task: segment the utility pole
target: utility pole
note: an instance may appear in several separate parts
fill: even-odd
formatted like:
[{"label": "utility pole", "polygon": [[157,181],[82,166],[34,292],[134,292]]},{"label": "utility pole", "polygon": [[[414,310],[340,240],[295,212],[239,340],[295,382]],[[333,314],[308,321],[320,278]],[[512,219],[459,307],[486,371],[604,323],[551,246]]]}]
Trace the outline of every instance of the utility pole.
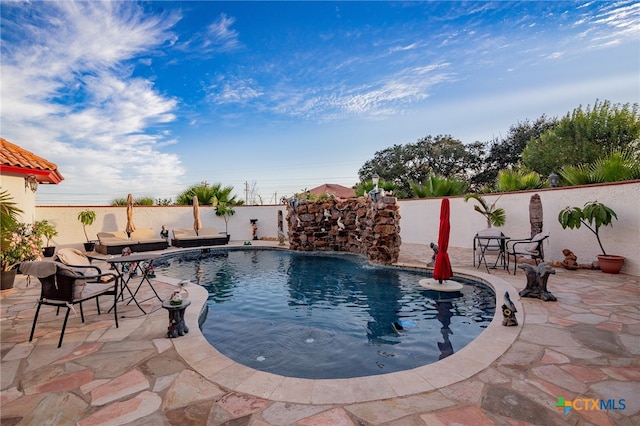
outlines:
[{"label": "utility pole", "polygon": [[249,192],[248,185],[248,181],[245,181],[245,205],[248,205],[248,193]]}]

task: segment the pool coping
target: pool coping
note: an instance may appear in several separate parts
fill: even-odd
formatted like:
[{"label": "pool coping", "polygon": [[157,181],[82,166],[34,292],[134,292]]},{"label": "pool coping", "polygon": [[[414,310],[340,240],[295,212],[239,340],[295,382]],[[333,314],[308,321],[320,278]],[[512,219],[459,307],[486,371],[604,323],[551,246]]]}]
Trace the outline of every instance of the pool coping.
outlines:
[{"label": "pool coping", "polygon": [[[457,269],[455,275],[479,280],[492,288],[496,295],[496,311],[490,324],[478,337],[458,351],[442,360],[413,369],[371,376],[341,379],[308,379],[287,377],[261,371],[240,364],[220,353],[205,339],[200,330],[199,321],[206,308],[208,292],[198,284],[190,283],[183,286],[189,293],[192,307],[185,312],[185,320],[190,332],[184,336],[172,340],[174,348],[188,366],[221,388],[275,401],[318,405],[329,404],[366,402],[413,395],[442,388],[467,379],[483,371],[508,350],[519,335],[522,327],[503,327],[500,298],[506,291],[514,296],[519,293],[515,287],[501,278],[469,269]],[[517,309],[516,317],[521,325],[524,321],[522,304],[515,296],[511,298]],[[156,279],[174,285],[181,281],[159,275]],[[410,268],[415,265],[398,264],[398,266]]]}]

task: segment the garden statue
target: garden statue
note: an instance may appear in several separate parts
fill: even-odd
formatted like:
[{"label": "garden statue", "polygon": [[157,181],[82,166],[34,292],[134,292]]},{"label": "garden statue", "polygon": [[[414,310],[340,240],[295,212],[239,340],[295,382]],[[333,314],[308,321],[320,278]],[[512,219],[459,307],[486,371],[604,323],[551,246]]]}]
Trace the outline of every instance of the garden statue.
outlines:
[{"label": "garden statue", "polygon": [[502,304],[503,319],[502,326],[517,326],[518,324],[515,314],[517,310],[515,306],[511,300],[508,292],[505,292],[503,306]]},{"label": "garden statue", "polygon": [[555,269],[543,262],[535,267],[528,264],[520,264],[519,267],[524,270],[527,280],[526,288],[519,292],[521,297],[539,298],[545,301],[555,301],[558,299],[547,290],[547,281],[550,274],[555,274]]},{"label": "garden statue", "polygon": [[250,219],[250,221],[252,229],[252,239],[254,240],[258,240],[257,231],[258,233],[258,227],[257,223],[258,219]]},{"label": "garden statue", "polygon": [[587,269],[594,269],[593,264],[579,264],[577,261],[577,257],[571,250],[567,249],[563,249],[562,252],[565,257],[562,262],[554,262],[553,266],[561,266],[568,270]]},{"label": "garden statue", "polygon": [[437,256],[438,250],[438,245],[433,242],[430,243],[430,247],[433,251],[433,254],[431,262],[426,266],[432,266],[435,264],[435,260]]}]

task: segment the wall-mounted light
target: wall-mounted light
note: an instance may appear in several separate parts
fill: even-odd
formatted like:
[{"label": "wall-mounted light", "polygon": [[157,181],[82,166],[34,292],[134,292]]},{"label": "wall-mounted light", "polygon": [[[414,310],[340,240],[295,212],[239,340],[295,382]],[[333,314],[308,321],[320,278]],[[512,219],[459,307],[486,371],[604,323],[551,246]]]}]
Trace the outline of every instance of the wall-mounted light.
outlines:
[{"label": "wall-mounted light", "polygon": [[558,187],[559,181],[559,177],[557,174],[553,173],[551,173],[548,177],[549,183],[551,187]]},{"label": "wall-mounted light", "polygon": [[37,190],[38,186],[38,182],[35,175],[27,175],[29,176],[25,176],[25,189],[28,188],[33,192],[35,193]]}]

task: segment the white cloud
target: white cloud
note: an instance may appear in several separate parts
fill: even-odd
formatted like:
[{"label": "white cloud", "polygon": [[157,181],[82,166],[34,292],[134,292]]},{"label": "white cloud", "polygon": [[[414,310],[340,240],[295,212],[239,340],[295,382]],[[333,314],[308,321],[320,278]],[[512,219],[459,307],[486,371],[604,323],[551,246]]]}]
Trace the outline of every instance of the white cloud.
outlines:
[{"label": "white cloud", "polygon": [[231,76],[227,77],[219,76],[216,82],[207,88],[209,93],[207,97],[208,101],[214,104],[244,104],[257,98],[261,97],[263,93],[254,80],[249,78],[245,80]]},{"label": "white cloud", "polygon": [[235,51],[242,48],[242,44],[239,40],[239,35],[237,31],[231,28],[235,22],[235,18],[226,16],[223,12],[218,18],[207,27],[205,31],[198,32],[187,40],[178,44],[178,48],[186,52],[196,55],[201,58],[215,54]]},{"label": "white cloud", "polygon": [[130,77],[130,61],[142,54],[151,54],[165,42],[174,38],[169,29],[180,17],[176,15],[145,16],[139,6],[131,2],[42,2],[21,10],[19,5],[15,5],[15,19],[6,25],[12,30],[8,40],[3,40],[3,67],[1,88],[3,137],[56,163],[64,176],[63,187],[89,192],[101,187],[127,193],[132,188],[160,187],[179,178],[183,170],[176,155],[159,152],[157,147],[164,146],[168,135],[152,129],[174,120],[177,101],[160,94],[149,80]]},{"label": "white cloud", "polygon": [[230,28],[236,20],[228,17],[224,14],[221,14],[218,20],[211,24],[208,28],[208,38],[205,42],[205,47],[216,46],[216,50],[224,52],[225,51],[229,51],[237,49],[240,45],[238,38],[238,33]]}]

